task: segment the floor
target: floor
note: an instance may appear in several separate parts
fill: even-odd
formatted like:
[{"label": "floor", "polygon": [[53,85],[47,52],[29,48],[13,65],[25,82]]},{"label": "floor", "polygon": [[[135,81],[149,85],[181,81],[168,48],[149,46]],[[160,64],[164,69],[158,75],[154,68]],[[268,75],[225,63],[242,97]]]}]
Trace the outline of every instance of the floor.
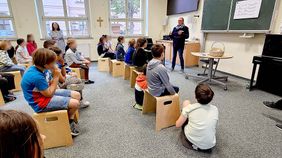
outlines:
[{"label": "floor", "polygon": [[[216,85],[212,85],[215,95],[212,104],[217,106],[219,110],[219,120],[217,130],[217,144],[212,153],[208,154],[200,153],[186,149],[181,144],[179,140],[179,134],[180,130],[174,127],[168,128],[158,132],[155,131],[155,114],[142,115],[141,112],[133,108],[134,100],[134,89],[130,89],[129,82],[121,78],[113,78],[110,74],[103,72],[98,72],[95,64],[91,69],[91,78],[97,82],[92,85],[87,85],[84,91],[84,98],[92,103],[89,108],[80,111],[80,123],[81,135],[75,138],[73,146],[51,149],[45,151],[46,158],[102,158],[106,157],[123,158],[139,157],[146,158],[151,157],[174,158],[183,157],[196,158],[201,157],[224,158],[279,158],[282,154],[282,131],[275,127],[276,122],[282,123],[282,112],[263,107],[262,101],[267,100],[274,101],[279,99],[279,97],[257,90],[250,92],[245,88],[248,83],[246,80],[230,77],[228,83],[228,91],[224,91],[222,87]],[[188,99],[194,102],[194,91],[197,81],[192,79],[186,80],[183,75],[177,71],[170,73],[172,84],[180,87],[180,95],[181,101]],[[19,99],[0,108],[3,109],[14,109],[24,111],[30,114],[34,113],[23,99],[22,92],[15,93]],[[195,74],[202,70],[198,68],[187,68],[185,72]]]}]

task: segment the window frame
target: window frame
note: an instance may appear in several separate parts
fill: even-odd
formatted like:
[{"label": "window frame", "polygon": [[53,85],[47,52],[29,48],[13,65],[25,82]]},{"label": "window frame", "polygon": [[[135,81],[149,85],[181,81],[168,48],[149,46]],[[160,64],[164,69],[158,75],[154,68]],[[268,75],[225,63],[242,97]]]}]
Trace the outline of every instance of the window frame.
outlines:
[{"label": "window frame", "polygon": [[7,40],[12,39],[17,39],[17,33],[15,25],[15,22],[12,9],[11,5],[10,0],[7,0],[8,7],[10,14],[9,16],[0,16],[1,21],[2,19],[5,20],[10,20],[12,21],[12,25],[14,26],[12,26],[15,33],[15,35],[13,36],[0,36],[0,39],[9,39]]},{"label": "window frame", "polygon": [[[147,36],[147,23],[148,25],[147,18],[147,10],[148,0],[139,0],[142,1],[141,10],[142,11],[141,18],[134,18],[130,19],[128,16],[128,1],[131,1],[129,0],[125,0],[125,18],[112,18],[111,15],[111,0],[108,0],[109,12],[108,11],[109,17],[108,19],[109,23],[109,28],[110,34],[113,38],[114,37],[123,36],[122,35],[113,34],[112,29],[112,22],[125,22],[126,24],[126,33],[127,34],[123,35],[125,37],[142,37]],[[128,34],[129,21],[130,22],[141,22],[142,32],[141,34],[131,34],[133,35]]]},{"label": "window frame", "polygon": [[[65,22],[66,32],[66,36],[65,34],[64,38],[70,37],[74,37],[78,39],[87,39],[92,38],[91,35],[91,30],[90,19],[90,15],[89,0],[84,0],[85,16],[86,17],[70,17],[68,16],[67,7],[67,0],[61,0],[63,4],[63,8],[64,16],[45,16],[44,13],[43,0],[36,0],[37,4],[37,8],[38,16],[40,22],[40,26],[41,30],[40,29],[41,38],[45,39],[49,39],[50,38],[46,26],[46,21],[63,21]],[[84,36],[84,35],[75,36],[71,35],[71,28],[69,22],[71,22],[72,21],[86,21],[87,31],[88,29],[88,35]]]}]

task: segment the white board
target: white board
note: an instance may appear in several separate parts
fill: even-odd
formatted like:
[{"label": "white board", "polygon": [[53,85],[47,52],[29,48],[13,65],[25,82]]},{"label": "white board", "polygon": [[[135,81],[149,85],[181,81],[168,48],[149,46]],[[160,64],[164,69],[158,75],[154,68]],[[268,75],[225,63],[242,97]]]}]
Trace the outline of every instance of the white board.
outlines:
[{"label": "white board", "polygon": [[236,4],[234,16],[234,19],[243,19],[258,18],[259,16],[261,6],[262,2],[262,0],[244,0],[242,1],[238,1]]}]

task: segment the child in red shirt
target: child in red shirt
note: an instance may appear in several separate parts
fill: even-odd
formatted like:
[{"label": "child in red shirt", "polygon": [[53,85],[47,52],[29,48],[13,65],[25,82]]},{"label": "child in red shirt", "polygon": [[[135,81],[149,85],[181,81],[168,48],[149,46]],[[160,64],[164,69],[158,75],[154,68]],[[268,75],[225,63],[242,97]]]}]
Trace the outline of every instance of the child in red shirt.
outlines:
[{"label": "child in red shirt", "polygon": [[144,91],[145,90],[148,88],[147,84],[146,73],[146,69],[147,65],[144,65],[142,68],[142,72],[139,73],[136,79],[135,90],[135,99],[136,103],[133,107],[139,110],[142,110],[143,109],[143,105]]},{"label": "child in red shirt", "polygon": [[28,34],[27,37],[27,45],[26,46],[29,54],[31,57],[33,53],[37,48],[37,44],[34,39],[34,36],[32,34]]}]

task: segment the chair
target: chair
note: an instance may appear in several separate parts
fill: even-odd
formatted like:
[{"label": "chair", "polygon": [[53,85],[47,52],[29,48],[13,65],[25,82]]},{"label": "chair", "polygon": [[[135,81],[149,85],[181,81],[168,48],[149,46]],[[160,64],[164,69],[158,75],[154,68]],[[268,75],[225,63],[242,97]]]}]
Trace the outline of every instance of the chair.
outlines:
[{"label": "chair", "polygon": [[73,143],[69,122],[68,114],[67,110],[62,110],[58,111],[49,112],[41,113],[34,113],[33,118],[37,121],[40,133],[46,136],[46,138],[44,142],[44,149],[47,149],[56,147],[67,146],[71,146]]},{"label": "chair", "polygon": [[81,69],[79,68],[69,68],[73,71],[71,72],[75,72],[77,74],[77,78],[81,79]]},{"label": "chair", "polygon": [[4,105],[5,103],[4,98],[1,91],[0,92],[0,106]]},{"label": "chair", "polygon": [[136,81],[136,79],[138,75],[139,74],[141,73],[136,70],[135,71],[135,67],[134,69],[130,69],[131,73],[130,78],[130,84],[131,88],[134,88]]},{"label": "chair", "polygon": [[22,77],[20,71],[11,71],[9,72],[4,72],[6,73],[13,74],[14,75],[15,89],[12,91],[21,91],[22,90],[21,87],[21,83]]},{"label": "chair", "polygon": [[125,64],[124,67],[124,80],[129,80],[130,78],[130,69],[134,69],[135,66],[131,66],[127,64]]},{"label": "chair", "polygon": [[110,70],[109,66],[110,62],[110,58],[98,58],[98,71],[107,72],[109,72],[109,68]]},{"label": "chair", "polygon": [[118,77],[123,76],[124,72],[124,62],[115,60],[111,60],[110,63],[110,73],[111,73],[113,77]]},{"label": "chair", "polygon": [[[202,59],[199,61],[206,65],[204,67],[204,72],[200,74],[197,75],[199,76],[207,76],[208,74],[206,72],[208,68],[209,62],[209,60],[205,59]],[[216,65],[215,69],[213,70],[213,74],[211,75],[215,76],[217,69],[220,59],[216,60],[218,61],[214,61],[214,65]]]},{"label": "chair", "polygon": [[31,65],[31,63],[27,63],[25,64],[17,64],[20,66],[24,66],[27,70]]},{"label": "chair", "polygon": [[160,131],[162,129],[172,126],[174,126],[177,120],[180,115],[179,100],[179,96],[178,94],[167,96],[159,97],[155,97],[150,94],[148,90],[145,90],[144,93],[143,108],[142,113],[144,114],[149,113],[156,112],[156,131]]}]

